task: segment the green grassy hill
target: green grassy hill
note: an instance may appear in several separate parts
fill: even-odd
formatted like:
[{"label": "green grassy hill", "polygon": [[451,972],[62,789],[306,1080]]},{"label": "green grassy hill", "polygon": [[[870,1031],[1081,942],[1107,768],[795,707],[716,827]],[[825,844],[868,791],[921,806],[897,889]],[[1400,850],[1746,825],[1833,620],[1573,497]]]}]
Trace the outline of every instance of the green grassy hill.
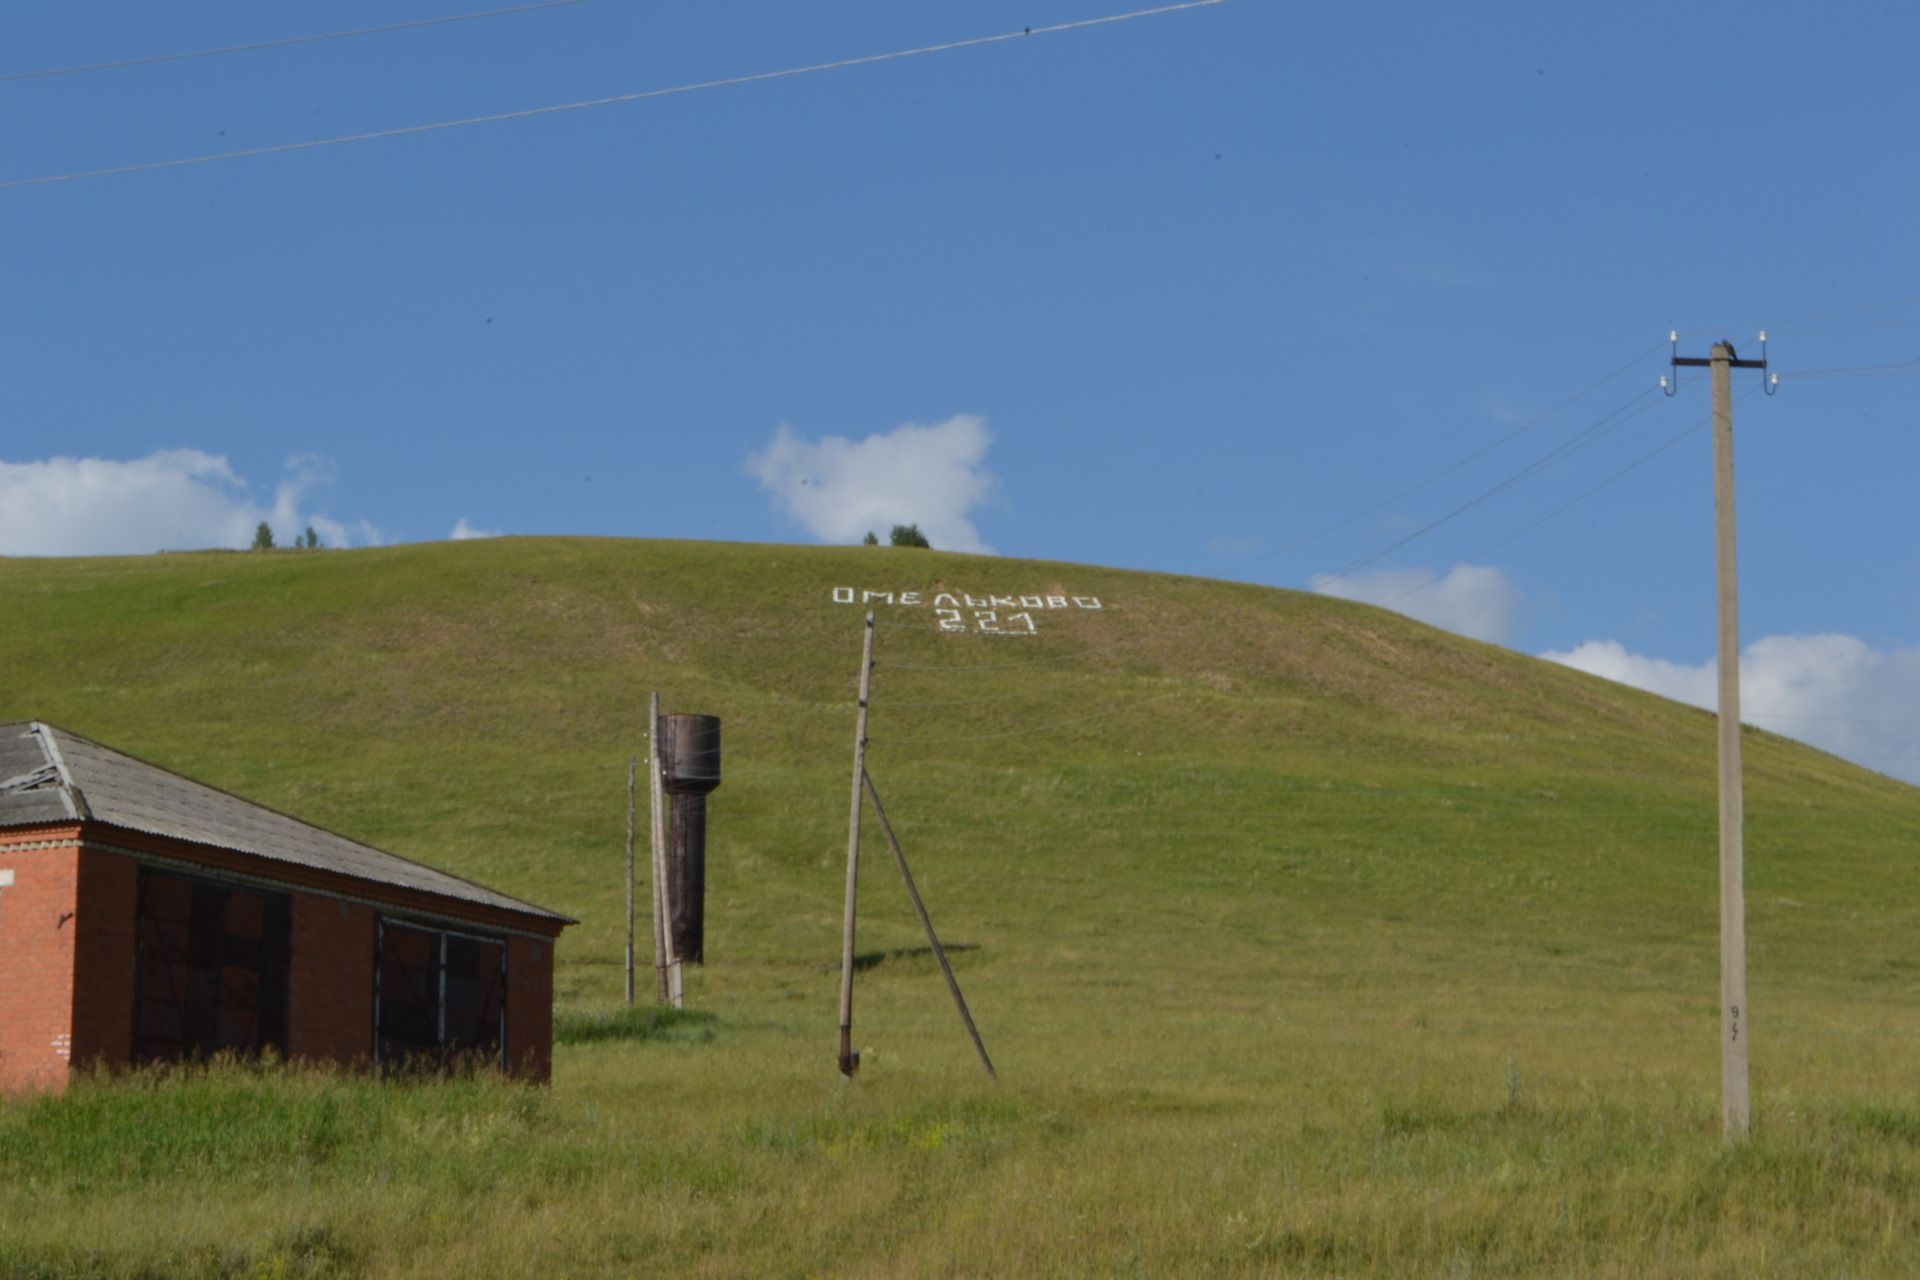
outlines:
[{"label": "green grassy hill", "polygon": [[[1920,1030],[1920,792],[1763,732],[1747,733],[1748,888],[1757,1140],[1748,1154],[1719,1153],[1713,719],[1704,713],[1356,604],[1274,589],[1078,566],[907,550],[561,539],[505,539],[356,551],[0,562],[5,612],[0,717],[43,718],[279,808],[580,917],[560,947],[562,1012],[607,1010],[620,993],[626,759],[644,746],[646,699],[724,717],[725,782],[711,802],[707,964],[688,995],[716,1024],[561,1049],[552,1093],[530,1104],[482,1086],[469,1107],[504,1127],[441,1218],[426,1203],[461,1140],[407,1110],[428,1106],[405,1091],[326,1080],[205,1084],[370,1117],[372,1138],[290,1163],[243,1125],[173,1172],[73,1165],[73,1149],[113,1152],[117,1124],[198,1134],[189,1094],[102,1084],[59,1102],[0,1109],[0,1238],[38,1222],[18,1265],[82,1267],[56,1243],[112,1216],[125,1247],[99,1266],[230,1267],[236,1257],[381,1274],[431,1273],[461,1257],[460,1219],[517,1225],[516,1245],[474,1251],[472,1266],[505,1274],[634,1270],[667,1258],[706,1273],[974,1274],[1530,1272],[1752,1274],[1784,1259],[1899,1275],[1914,1263],[1915,1034]],[[833,1072],[839,919],[861,604],[835,603],[834,589],[881,592],[870,764],[1006,1085],[984,1087],[881,843],[866,845],[855,1026],[867,1065],[851,1095]],[[932,604],[939,595],[1039,599],[1032,636],[940,633]],[[199,1234],[160,1206],[195,1176],[257,1188]],[[533,1189],[559,1177],[542,1160],[589,1170],[571,1210]],[[415,1195],[354,1198],[376,1174]]]}]

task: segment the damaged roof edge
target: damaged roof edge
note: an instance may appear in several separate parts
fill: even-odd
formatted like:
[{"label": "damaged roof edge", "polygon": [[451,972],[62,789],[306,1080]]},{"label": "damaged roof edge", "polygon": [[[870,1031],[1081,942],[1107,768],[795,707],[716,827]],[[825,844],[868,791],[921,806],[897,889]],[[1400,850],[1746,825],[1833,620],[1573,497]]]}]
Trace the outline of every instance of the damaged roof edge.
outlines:
[{"label": "damaged roof edge", "polygon": [[75,782],[60,751],[55,730],[50,726],[38,720],[31,722],[31,731],[39,738],[52,766],[57,772],[63,784],[63,795],[75,818],[87,820],[92,817],[83,793]]},{"label": "damaged roof edge", "polygon": [[[295,865],[568,924],[578,920],[476,882],[359,841],[46,722],[14,721],[0,728],[24,728],[20,736],[36,739],[48,765],[0,783],[0,796],[58,793],[71,817]],[[277,833],[261,830],[249,841],[245,827],[269,828],[287,824],[296,829]],[[76,782],[76,769],[82,777],[90,770],[103,776],[88,778],[92,799]],[[48,770],[58,776],[59,787],[44,786]],[[133,771],[116,779],[107,770]],[[62,751],[61,739],[80,751]],[[98,763],[85,759],[96,752],[102,758]],[[9,825],[0,805],[0,825]]]}]

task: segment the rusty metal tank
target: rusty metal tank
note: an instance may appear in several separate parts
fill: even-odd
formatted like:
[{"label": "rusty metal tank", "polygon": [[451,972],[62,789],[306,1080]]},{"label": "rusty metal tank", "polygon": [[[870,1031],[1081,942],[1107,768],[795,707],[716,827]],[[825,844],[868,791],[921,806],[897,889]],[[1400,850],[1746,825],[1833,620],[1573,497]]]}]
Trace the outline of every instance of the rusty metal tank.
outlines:
[{"label": "rusty metal tank", "polygon": [[667,867],[669,916],[675,959],[704,964],[704,892],[706,840],[706,797],[721,784],[721,721],[713,715],[672,714],[661,717],[659,752],[663,788],[669,797]]}]

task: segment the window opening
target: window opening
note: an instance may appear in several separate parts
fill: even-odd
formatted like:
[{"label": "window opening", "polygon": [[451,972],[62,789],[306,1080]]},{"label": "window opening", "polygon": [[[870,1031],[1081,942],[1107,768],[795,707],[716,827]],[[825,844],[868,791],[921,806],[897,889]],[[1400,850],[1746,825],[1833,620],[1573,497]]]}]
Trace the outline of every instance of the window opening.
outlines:
[{"label": "window opening", "polygon": [[134,1061],[180,1061],[230,1051],[249,1057],[269,1048],[286,1053],[290,900],[288,895],[249,889],[141,868],[136,925],[135,1019],[133,1054]]},{"label": "window opening", "polygon": [[502,941],[381,919],[376,970],[376,1055],[382,1068],[409,1070],[448,1070],[465,1064],[505,1067],[506,946]]}]

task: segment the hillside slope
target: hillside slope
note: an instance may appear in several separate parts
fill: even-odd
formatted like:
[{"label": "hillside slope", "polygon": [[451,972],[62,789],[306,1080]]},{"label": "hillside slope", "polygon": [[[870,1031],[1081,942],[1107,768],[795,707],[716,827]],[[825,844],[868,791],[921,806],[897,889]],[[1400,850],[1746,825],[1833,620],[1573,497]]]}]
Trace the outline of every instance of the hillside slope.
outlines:
[{"label": "hillside slope", "polygon": [[[39,717],[338,830],[581,918],[559,948],[562,1005],[603,1008],[620,990],[626,761],[643,754],[646,697],[724,718],[724,783],[711,802],[707,967],[691,977],[690,1003],[724,1017],[716,1046],[568,1048],[556,1060],[556,1097],[679,1101],[658,1141],[691,1152],[820,1101],[830,1087],[853,695],[864,607],[879,618],[870,764],[1008,1088],[1070,1129],[1034,1129],[1038,1152],[1083,1125],[1172,1170],[1250,1124],[1316,1143],[1389,1099],[1384,1142],[1524,1097],[1557,1107],[1627,1088],[1676,1099],[1710,1148],[1717,1072],[1713,719],[1704,713],[1361,605],[1283,590],[1089,567],[906,550],[568,539],[503,539],[354,551],[0,562],[0,718]],[[1768,734],[1746,734],[1754,1063],[1760,1125],[1783,1123],[1806,1094],[1843,1100],[1909,1090],[1911,1044],[1920,1033],[1920,791]],[[975,1068],[881,845],[870,840],[863,875],[856,1037],[868,1054],[862,1085],[898,1103],[974,1086]],[[798,1225],[740,1268],[845,1257]],[[1395,1271],[1394,1247],[1356,1255],[1329,1243],[1328,1268]],[[1328,1241],[1351,1240],[1366,1200],[1322,1204]],[[1074,1193],[1096,1208],[1166,1195],[1128,1182]],[[1496,1239],[1491,1200],[1457,1224],[1462,1239]],[[1613,1257],[1619,1241],[1603,1233],[1554,1256]],[[954,595],[961,633],[938,630],[942,593]],[[899,1221],[951,1241],[916,1209]],[[989,1250],[981,1267],[1024,1268]]]},{"label": "hillside slope", "polygon": [[[943,919],[991,953],[1019,955],[1059,932],[1190,938],[1203,965],[1223,926],[1252,946],[1276,923],[1269,913],[1447,932],[1463,926],[1507,948],[1587,935],[1598,910],[1641,946],[1701,943],[1713,920],[1712,719],[1697,711],[1353,603],[1281,590],[1104,569],[895,549],[502,538],[325,554],[186,554],[133,559],[0,562],[7,609],[0,715],[42,717],[323,824],[580,916],[565,953],[577,967],[616,960],[626,756],[643,753],[646,695],[724,717],[727,781],[714,800],[713,973],[734,962],[805,963],[832,957],[854,679],[864,607],[879,615],[872,765],[926,874]],[[1747,733],[1756,954],[1783,949],[1810,969],[1830,911],[1870,914],[1874,937],[1910,936],[1920,792],[1764,733]],[[875,911],[876,944],[913,941],[890,890]]]}]

